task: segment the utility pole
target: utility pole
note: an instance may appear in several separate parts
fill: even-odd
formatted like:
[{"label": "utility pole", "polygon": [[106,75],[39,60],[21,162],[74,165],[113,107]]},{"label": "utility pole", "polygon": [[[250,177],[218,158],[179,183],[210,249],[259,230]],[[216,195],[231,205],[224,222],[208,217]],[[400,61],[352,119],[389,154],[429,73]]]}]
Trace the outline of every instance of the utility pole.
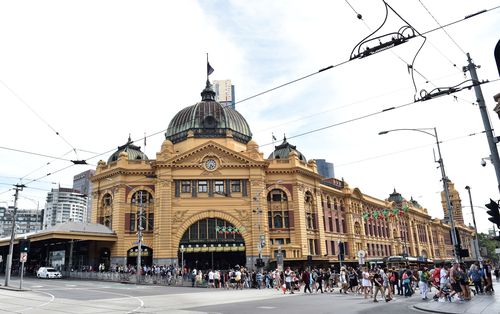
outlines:
[{"label": "utility pole", "polygon": [[468,63],[467,67],[464,67],[464,72],[468,70],[472,79],[476,96],[484,126],[491,154],[490,157],[494,167],[497,179],[497,186],[500,193],[500,160],[498,150],[496,145],[497,141],[494,136],[489,117],[484,100],[479,80],[477,75],[476,68],[477,67],[473,62],[471,58],[469,53],[467,53]]},{"label": "utility pole", "polygon": [[15,189],[15,195],[13,212],[12,217],[12,224],[11,237],[9,247],[9,253],[7,257],[5,275],[5,286],[9,286],[10,277],[11,273],[12,262],[14,242],[15,238],[16,219],[17,211],[17,202],[19,195],[19,191],[22,191],[25,186],[26,185],[20,184],[16,184],[14,185]]},{"label": "utility pole", "polygon": [[480,254],[479,247],[477,229],[477,227],[475,219],[474,209],[472,201],[471,193],[470,188],[471,187],[467,186],[465,188],[468,192],[473,221],[475,232],[474,243],[474,247],[476,260],[482,264],[482,258]]},{"label": "utility pole", "polygon": [[142,268],[141,264],[142,248],[142,234],[143,226],[142,228],[143,212],[143,196],[142,191],[143,190],[139,191],[139,199],[140,197],[139,204],[139,215],[138,236],[138,244],[137,265],[137,282],[138,284],[141,280],[141,274]]}]

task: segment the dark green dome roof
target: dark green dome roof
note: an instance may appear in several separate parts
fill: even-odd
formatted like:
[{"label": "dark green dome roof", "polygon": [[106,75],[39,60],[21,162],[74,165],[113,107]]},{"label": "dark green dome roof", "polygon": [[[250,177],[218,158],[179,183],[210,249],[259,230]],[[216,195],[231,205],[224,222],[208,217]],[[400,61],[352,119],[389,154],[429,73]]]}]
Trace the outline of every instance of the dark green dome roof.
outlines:
[{"label": "dark green dome roof", "polygon": [[127,143],[123,145],[118,147],[117,151],[112,154],[108,159],[108,163],[112,162],[117,161],[121,152],[126,152],[128,155],[128,160],[148,160],[148,159],[147,155],[143,153],[140,149],[140,146],[133,145],[133,142],[129,136]]},{"label": "dark green dome roof", "polygon": [[301,152],[296,149],[296,146],[292,145],[287,142],[286,138],[285,136],[281,145],[275,146],[275,148],[274,152],[269,155],[268,159],[288,159],[290,154],[290,152],[295,151],[297,154],[300,160],[307,163],[307,159],[306,158]]},{"label": "dark green dome roof", "polygon": [[193,136],[199,138],[223,138],[227,136],[229,130],[235,140],[246,144],[252,139],[252,135],[249,125],[240,113],[228,106],[223,106],[215,100],[215,93],[212,89],[210,82],[207,79],[207,85],[201,94],[202,96],[202,101],[194,105],[185,108],[178,112],[170,122],[167,130],[165,134],[166,139],[174,143],[180,142],[186,139],[190,130],[193,132]]},{"label": "dark green dome roof", "polygon": [[396,192],[395,187],[393,193],[391,193],[388,199],[388,201],[392,201],[398,203],[402,203],[404,199],[400,193]]}]

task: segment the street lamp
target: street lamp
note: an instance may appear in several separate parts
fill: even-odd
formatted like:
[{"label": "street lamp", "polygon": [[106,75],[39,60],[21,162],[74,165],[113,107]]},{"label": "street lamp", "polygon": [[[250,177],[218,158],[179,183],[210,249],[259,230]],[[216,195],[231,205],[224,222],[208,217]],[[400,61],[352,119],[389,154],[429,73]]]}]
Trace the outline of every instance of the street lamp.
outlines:
[{"label": "street lamp", "polygon": [[474,209],[472,201],[471,193],[470,188],[471,187],[467,186],[465,188],[468,192],[473,221],[475,233],[474,242],[474,246],[475,256],[478,261],[478,262],[482,262],[482,259],[480,255],[479,248],[478,238],[477,231],[477,227],[475,219]]},{"label": "street lamp", "polygon": [[181,272],[184,277],[184,256],[185,248],[183,244],[180,246],[181,258]]},{"label": "street lamp", "polygon": [[137,231],[138,238],[137,245],[138,243],[137,264],[137,275],[136,273],[137,278],[137,282],[141,282],[141,274],[142,268],[141,263],[142,251],[142,239],[143,223],[142,225],[143,219],[143,197],[142,190],[140,190],[139,193],[139,212],[138,214],[139,218],[138,233]]},{"label": "street lamp", "polygon": [[[448,180],[445,172],[444,163],[441,154],[440,148],[440,144],[436,128],[419,128],[411,129],[409,128],[395,129],[384,131],[379,132],[379,135],[383,135],[395,131],[414,131],[423,133],[431,136],[435,138],[438,150],[439,160],[435,161],[439,164],[441,171],[443,186],[445,194],[446,202],[451,230],[452,243],[454,248],[454,253],[455,261],[460,262],[460,255],[457,238],[452,209],[449,195]],[[429,130],[433,130],[434,134],[430,133]]]}]

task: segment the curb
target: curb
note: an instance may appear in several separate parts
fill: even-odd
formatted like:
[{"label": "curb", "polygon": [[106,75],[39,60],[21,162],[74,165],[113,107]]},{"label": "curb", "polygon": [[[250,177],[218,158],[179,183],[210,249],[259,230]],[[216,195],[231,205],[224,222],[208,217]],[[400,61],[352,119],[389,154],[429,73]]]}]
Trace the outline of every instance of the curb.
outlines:
[{"label": "curb", "polygon": [[0,289],[14,291],[24,292],[25,291],[31,291],[31,289],[24,289],[26,288],[20,289],[16,287],[6,286],[0,285]]},{"label": "curb", "polygon": [[450,314],[459,314],[461,313],[445,311],[441,310],[430,309],[419,305],[413,305],[413,308],[423,311],[433,313]]}]

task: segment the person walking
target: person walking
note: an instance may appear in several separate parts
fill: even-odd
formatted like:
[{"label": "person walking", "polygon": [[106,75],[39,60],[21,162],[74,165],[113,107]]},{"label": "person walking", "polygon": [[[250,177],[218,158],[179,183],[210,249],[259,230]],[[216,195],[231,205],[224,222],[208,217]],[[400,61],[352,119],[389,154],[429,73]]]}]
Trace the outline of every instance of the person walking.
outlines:
[{"label": "person walking", "polygon": [[363,268],[362,277],[362,285],[363,289],[364,297],[366,300],[368,297],[368,295],[372,286],[370,278],[370,274],[368,271],[367,267],[365,267]]},{"label": "person walking", "polygon": [[260,290],[262,286],[262,281],[263,275],[260,269],[258,272],[257,270],[256,277],[256,284],[258,289]]},{"label": "person walking", "polygon": [[374,296],[373,302],[378,302],[377,297],[379,291],[380,291],[382,296],[383,298],[385,294],[385,290],[383,284],[383,279],[380,272],[375,272],[373,276]]},{"label": "person walking", "polygon": [[428,271],[426,267],[422,267],[419,271],[418,273],[419,277],[419,283],[418,285],[419,287],[422,300],[427,300],[428,284],[430,276]]},{"label": "person walking", "polygon": [[312,293],[310,285],[311,283],[310,281],[311,277],[309,272],[306,268],[302,274],[302,280],[304,284],[304,293],[306,293],[308,289],[310,294],[311,293]]}]

